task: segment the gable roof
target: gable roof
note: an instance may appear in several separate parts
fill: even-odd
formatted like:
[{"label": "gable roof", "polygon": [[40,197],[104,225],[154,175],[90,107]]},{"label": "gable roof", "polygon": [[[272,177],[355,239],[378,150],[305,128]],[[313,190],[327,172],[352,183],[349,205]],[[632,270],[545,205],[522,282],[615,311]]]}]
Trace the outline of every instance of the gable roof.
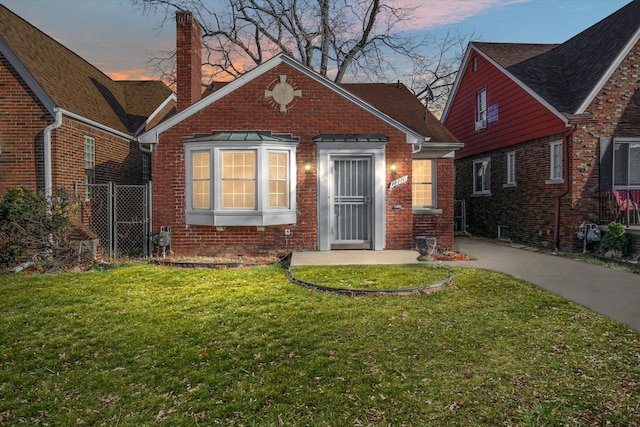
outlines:
[{"label": "gable roof", "polygon": [[[550,44],[490,43],[470,42],[462,69],[466,69],[470,50],[476,50],[503,69],[505,73],[526,89],[539,97],[559,115],[565,116],[584,113],[584,111],[640,37],[640,0],[634,0],[614,13],[563,43],[558,45]],[[451,102],[447,102],[443,116],[445,120]]]},{"label": "gable roof", "polygon": [[172,92],[164,83],[157,81],[114,81],[95,67],[12,12],[4,6],[0,4],[0,53],[6,57],[31,88],[52,115],[54,108],[59,108],[122,133],[133,134],[161,103],[171,96]]},{"label": "gable roof", "polygon": [[432,143],[452,143],[452,149],[460,148],[455,144],[461,145],[458,141],[431,113],[427,111],[427,124],[421,119],[425,113],[425,108],[416,97],[404,85],[388,84],[337,84],[329,80],[295,60],[284,54],[279,54],[242,76],[230,82],[215,82],[211,87],[204,91],[202,99],[140,136],[139,140],[143,143],[153,143],[157,142],[158,135],[163,132],[255,78],[283,63],[287,64],[312,79],[337,93],[406,134],[408,143],[419,145],[427,142]]}]

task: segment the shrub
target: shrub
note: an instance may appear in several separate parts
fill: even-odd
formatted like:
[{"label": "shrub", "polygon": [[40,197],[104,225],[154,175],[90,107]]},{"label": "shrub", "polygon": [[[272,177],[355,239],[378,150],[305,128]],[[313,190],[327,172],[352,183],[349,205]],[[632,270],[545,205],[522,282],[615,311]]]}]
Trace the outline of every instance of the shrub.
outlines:
[{"label": "shrub", "polygon": [[55,259],[70,250],[68,238],[71,227],[70,219],[74,208],[71,197],[62,190],[56,190],[49,201],[43,192],[34,192],[20,188],[16,188],[9,191],[0,202],[0,268],[4,269],[26,259],[38,260]]},{"label": "shrub", "polygon": [[613,222],[608,225],[608,230],[602,238],[599,248],[602,253],[618,258],[628,253],[629,241],[629,237],[625,228],[623,225],[617,222]]}]

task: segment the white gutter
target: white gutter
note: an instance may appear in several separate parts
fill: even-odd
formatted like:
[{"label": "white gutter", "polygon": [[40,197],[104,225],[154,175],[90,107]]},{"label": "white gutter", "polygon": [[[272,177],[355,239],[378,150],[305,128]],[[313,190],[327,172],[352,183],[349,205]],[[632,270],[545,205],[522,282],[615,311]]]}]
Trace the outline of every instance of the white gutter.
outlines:
[{"label": "white gutter", "polygon": [[44,174],[45,194],[48,200],[52,195],[52,165],[51,142],[52,131],[58,128],[62,125],[62,113],[59,108],[54,108],[54,123],[51,124],[45,127],[43,134],[44,138]]},{"label": "white gutter", "polygon": [[78,120],[88,125],[107,132],[112,134],[123,138],[130,141],[135,139],[132,135],[117,130],[110,127],[74,113],[67,110],[60,108],[56,108],[61,112],[67,117]]}]

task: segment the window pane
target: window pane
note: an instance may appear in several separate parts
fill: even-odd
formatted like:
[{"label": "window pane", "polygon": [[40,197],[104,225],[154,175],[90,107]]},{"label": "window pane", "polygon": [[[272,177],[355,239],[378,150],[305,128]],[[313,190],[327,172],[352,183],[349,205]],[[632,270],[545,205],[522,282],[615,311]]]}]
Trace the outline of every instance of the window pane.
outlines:
[{"label": "window pane", "polygon": [[483,191],[484,187],[484,168],[485,162],[479,162],[474,164],[474,192],[479,192]]},{"label": "window pane", "polygon": [[269,152],[269,207],[278,207],[285,208],[289,206],[288,197],[288,157],[287,153],[279,153]]},{"label": "window pane", "polygon": [[616,143],[614,146],[614,185],[627,185],[628,179],[628,158],[629,160],[628,152],[629,144],[625,143]]},{"label": "window pane", "polygon": [[84,137],[84,158],[85,180],[85,184],[95,184],[95,139],[90,137]]},{"label": "window pane", "polygon": [[433,160],[420,159],[412,161],[412,175],[413,185],[412,190],[413,206],[420,207],[434,207],[433,190]]},{"label": "window pane", "polygon": [[210,152],[197,152],[192,154],[192,174],[193,178],[192,189],[193,196],[192,205],[194,209],[210,209]]},{"label": "window pane", "polygon": [[288,195],[286,182],[270,181],[269,186],[269,207],[288,207]]},{"label": "window pane", "polygon": [[561,179],[563,174],[562,167],[563,167],[562,144],[560,143],[556,143],[551,145],[551,160],[550,164],[551,166],[550,179]]},{"label": "window pane", "polygon": [[428,207],[433,206],[433,197],[432,184],[413,184],[413,206],[419,206]]},{"label": "window pane", "polygon": [[481,90],[483,91],[478,92],[476,96],[477,97],[476,102],[476,108],[477,106],[476,115],[476,120],[478,121],[482,121],[486,120],[486,90]]},{"label": "window pane", "polygon": [[229,209],[255,209],[256,199],[256,153],[253,151],[227,151],[222,153],[222,207]]},{"label": "window pane", "polygon": [[414,160],[412,168],[413,178],[413,182],[422,183],[428,183],[432,182],[432,160]]},{"label": "window pane", "polygon": [[269,179],[287,179],[287,153],[269,153]]},{"label": "window pane", "polygon": [[515,153],[508,153],[507,156],[507,184],[513,184],[516,182],[515,169]]}]

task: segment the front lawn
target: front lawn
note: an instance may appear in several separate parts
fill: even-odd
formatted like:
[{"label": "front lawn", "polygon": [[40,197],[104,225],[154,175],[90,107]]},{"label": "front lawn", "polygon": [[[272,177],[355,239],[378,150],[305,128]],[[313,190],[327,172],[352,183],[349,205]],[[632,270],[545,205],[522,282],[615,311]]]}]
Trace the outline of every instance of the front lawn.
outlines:
[{"label": "front lawn", "polygon": [[[288,282],[280,267],[264,267],[241,270],[185,270],[139,264],[102,272],[33,276],[0,276],[0,425],[101,425],[112,426],[175,425],[324,426],[523,425],[640,425],[640,335],[626,327],[522,281],[501,274],[467,269],[454,269],[454,285],[436,294],[404,297],[348,297],[310,291]],[[406,267],[387,267],[394,282],[407,273]],[[383,279],[359,272],[361,279],[385,288]],[[319,277],[336,273],[330,268],[312,272]],[[340,277],[336,281],[353,281],[353,277]],[[360,267],[373,275],[374,268]]]}]

